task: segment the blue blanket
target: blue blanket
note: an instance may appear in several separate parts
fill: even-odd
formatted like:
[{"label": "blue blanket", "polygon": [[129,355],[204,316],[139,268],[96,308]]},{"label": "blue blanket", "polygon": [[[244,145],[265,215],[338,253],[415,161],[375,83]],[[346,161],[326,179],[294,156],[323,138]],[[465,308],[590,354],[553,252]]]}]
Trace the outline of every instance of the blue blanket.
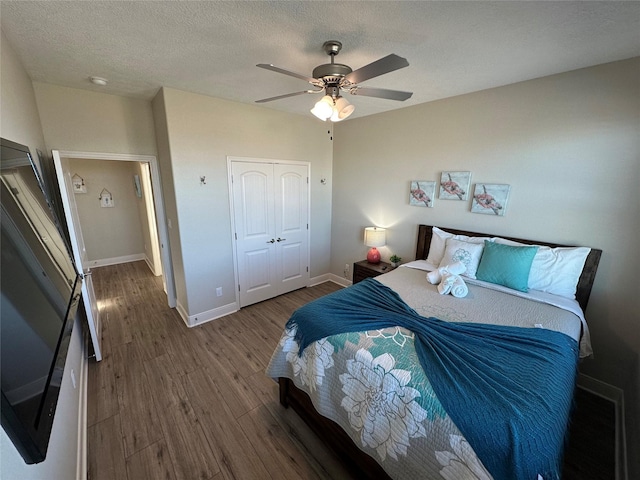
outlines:
[{"label": "blue blanket", "polygon": [[285,328],[297,328],[295,338],[300,347],[300,355],[311,342],[336,334],[400,326],[414,332],[416,353],[439,400],[492,476],[498,480],[528,479],[535,480],[540,473],[545,480],[560,478],[564,440],[572,402],[578,363],[578,343],[562,333],[544,329],[446,322],[433,318],[422,317],[401,300],[397,293],[372,278],[314,301],[295,311]]}]

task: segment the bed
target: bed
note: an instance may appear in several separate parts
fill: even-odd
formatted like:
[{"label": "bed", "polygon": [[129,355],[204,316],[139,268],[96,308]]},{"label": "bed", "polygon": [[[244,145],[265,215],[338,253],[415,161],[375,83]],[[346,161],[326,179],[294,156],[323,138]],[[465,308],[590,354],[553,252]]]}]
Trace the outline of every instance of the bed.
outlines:
[{"label": "bed", "polygon": [[[267,368],[267,374],[279,381],[281,404],[294,409],[340,457],[356,478],[445,478],[449,479],[480,478],[559,478],[564,442],[579,359],[592,354],[584,315],[602,251],[422,225],[418,227],[416,260],[374,279],[369,279],[305,305],[293,314]],[[521,288],[507,281],[496,284],[465,276],[469,294],[462,298],[441,294],[425,277],[447,259],[447,255],[461,244],[476,252],[486,281],[489,252],[526,254],[533,258],[527,275],[531,284],[536,268],[541,277],[535,285],[542,290]],[[558,271],[557,259],[565,255],[578,255],[578,260],[569,258],[575,278],[568,291],[562,290],[567,263]]]}]

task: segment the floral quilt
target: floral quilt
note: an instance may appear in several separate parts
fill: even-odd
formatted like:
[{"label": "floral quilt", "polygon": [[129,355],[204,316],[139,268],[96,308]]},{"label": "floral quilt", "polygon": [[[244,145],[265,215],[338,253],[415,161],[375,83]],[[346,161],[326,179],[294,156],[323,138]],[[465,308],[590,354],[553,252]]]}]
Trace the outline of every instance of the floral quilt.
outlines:
[{"label": "floral quilt", "polygon": [[341,425],[359,447],[377,460],[393,479],[441,478],[455,480],[492,478],[478,459],[473,450],[445,412],[416,358],[413,333],[400,327],[389,327],[381,330],[334,335],[313,343],[299,357],[299,347],[295,340],[295,330],[285,331],[266,373],[273,378],[287,377],[310,396],[318,412]]}]

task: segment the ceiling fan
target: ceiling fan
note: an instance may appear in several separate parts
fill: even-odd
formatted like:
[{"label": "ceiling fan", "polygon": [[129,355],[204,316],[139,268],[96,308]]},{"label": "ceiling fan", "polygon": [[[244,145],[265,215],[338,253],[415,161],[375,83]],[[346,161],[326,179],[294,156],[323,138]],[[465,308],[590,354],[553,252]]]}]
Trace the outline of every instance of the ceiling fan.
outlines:
[{"label": "ceiling fan", "polygon": [[353,95],[360,95],[400,101],[406,100],[412,96],[412,92],[408,92],[371,87],[363,87],[358,84],[370,79],[408,66],[409,64],[406,59],[394,54],[389,55],[353,71],[348,65],[334,63],[334,58],[341,51],[342,43],[333,39],[323,44],[323,49],[331,58],[331,63],[317,66],[313,71],[311,77],[286,70],[270,64],[258,64],[257,67],[263,68],[304,80],[316,88],[258,100],[255,103],[263,103],[299,95],[325,92],[323,98],[314,105],[310,112],[322,120],[340,121],[348,117],[356,109],[341,95],[341,91],[347,91]]}]

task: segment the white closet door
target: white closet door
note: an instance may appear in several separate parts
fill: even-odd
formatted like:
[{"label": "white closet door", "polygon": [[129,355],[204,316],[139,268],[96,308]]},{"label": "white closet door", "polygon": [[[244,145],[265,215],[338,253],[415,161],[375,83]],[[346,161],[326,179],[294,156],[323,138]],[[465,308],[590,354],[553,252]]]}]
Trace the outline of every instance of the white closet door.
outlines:
[{"label": "white closet door", "polygon": [[236,249],[239,278],[240,305],[244,306],[276,296],[278,291],[276,268],[276,246],[274,224],[273,164],[234,162],[232,165],[233,199],[236,234]]},{"label": "white closet door", "polygon": [[308,268],[309,262],[308,217],[308,165],[274,164],[275,222],[277,262],[277,271],[280,294],[304,287],[308,284],[309,275]]},{"label": "white closet door", "polygon": [[307,286],[309,277],[308,267],[309,263],[308,214],[309,206],[308,165],[260,162],[231,161],[233,209],[235,228],[234,236],[235,240],[240,303],[241,307],[262,301],[293,290]]}]

